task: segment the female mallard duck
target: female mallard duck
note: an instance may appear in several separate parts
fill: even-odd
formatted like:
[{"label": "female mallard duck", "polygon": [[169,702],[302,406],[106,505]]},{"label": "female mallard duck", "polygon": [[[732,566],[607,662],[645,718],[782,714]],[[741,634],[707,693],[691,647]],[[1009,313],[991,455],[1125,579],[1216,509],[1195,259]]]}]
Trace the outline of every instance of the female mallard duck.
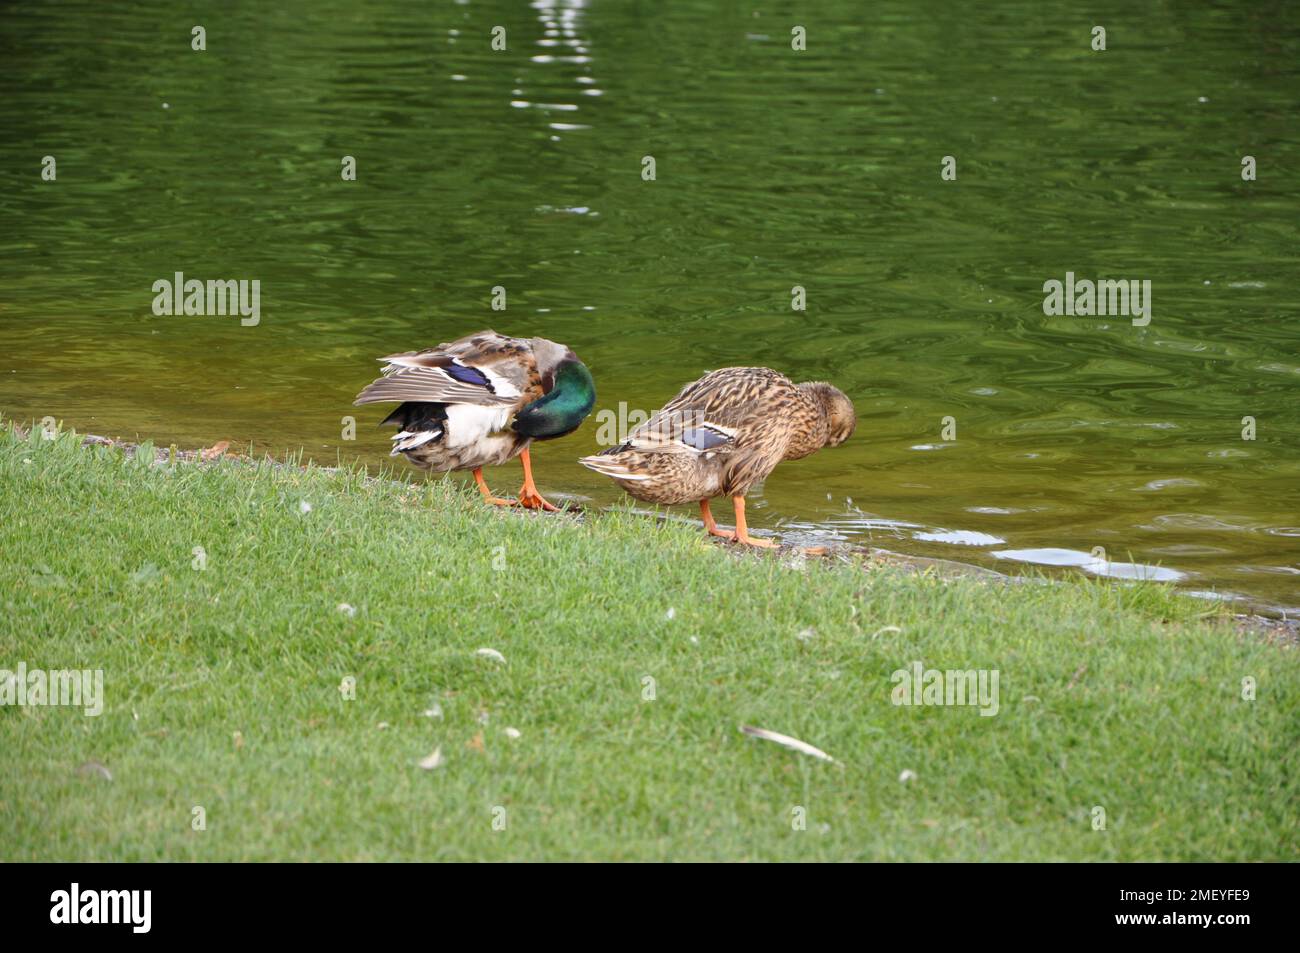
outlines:
[{"label": "female mallard duck", "polygon": [[[529,451],[531,441],[557,438],[573,432],[589,414],[595,401],[594,381],[588,369],[568,347],[542,338],[511,338],[487,329],[430,349],[386,356],[382,376],[362,390],[354,404],[399,401],[399,405],[380,425],[398,425],[399,432],[393,437],[392,456],[403,454],[415,467],[436,472],[470,469],[486,502],[497,505],[516,505],[553,511],[558,509],[542,498],[533,481]],[[525,481],[516,501],[492,496],[481,473],[484,466],[500,465],[520,455]]]},{"label": "female mallard duck", "polygon": [[[580,460],[584,466],[614,479],[625,491],[639,500],[670,505],[698,501],[706,531],[747,545],[771,547],[775,543],[749,536],[745,519],[745,496],[752,486],[767,477],[780,461],[802,458],[823,447],[843,444],[856,430],[856,414],[849,398],[830,384],[819,382],[795,384],[778,372],[757,366],[719,369],[690,384],[618,446]],[[722,495],[732,496],[736,526],[735,532],[718,529],[709,509],[709,499]]]}]

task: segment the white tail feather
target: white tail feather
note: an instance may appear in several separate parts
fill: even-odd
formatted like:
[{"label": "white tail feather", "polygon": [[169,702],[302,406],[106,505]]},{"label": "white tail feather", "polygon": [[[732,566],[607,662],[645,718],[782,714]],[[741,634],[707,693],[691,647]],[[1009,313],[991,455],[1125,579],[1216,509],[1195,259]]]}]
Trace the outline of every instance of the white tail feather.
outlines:
[{"label": "white tail feather", "polygon": [[391,455],[396,455],[403,451],[414,449],[441,436],[442,430],[434,431],[420,431],[414,432],[402,431],[390,438],[394,443]]},{"label": "white tail feather", "polygon": [[796,738],[776,732],[750,726],[742,725],[739,730],[746,735],[770,741],[799,752],[833,763],[835,759],[823,751]]}]

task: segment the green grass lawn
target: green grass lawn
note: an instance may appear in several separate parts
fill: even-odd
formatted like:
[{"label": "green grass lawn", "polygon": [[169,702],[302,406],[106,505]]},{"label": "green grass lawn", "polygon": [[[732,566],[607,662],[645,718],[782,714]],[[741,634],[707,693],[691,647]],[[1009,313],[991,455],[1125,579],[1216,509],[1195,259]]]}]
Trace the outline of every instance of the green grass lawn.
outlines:
[{"label": "green grass lawn", "polygon": [[[486,509],[460,478],[404,485],[355,473],[242,464],[152,466],[66,435],[54,440],[0,435],[0,668],[103,669],[106,703],[98,718],[69,707],[0,707],[0,860],[540,859],[1217,860],[1292,859],[1297,855],[1296,758],[1300,669],[1296,650],[1200,617],[1207,605],[1157,589],[1098,582],[1006,586],[863,563],[731,553],[690,526],[617,511],[573,517]],[[893,705],[891,673],[918,660],[935,669],[997,669],[1001,707],[991,718],[970,707]],[[833,764],[739,733],[741,723],[783,732],[826,750]],[[439,747],[443,763],[430,771],[418,763]],[[1241,698],[1245,676],[1256,679],[1257,699]],[[204,808],[207,829],[193,830],[194,808]],[[1105,808],[1105,830],[1094,830],[1094,807]]]}]

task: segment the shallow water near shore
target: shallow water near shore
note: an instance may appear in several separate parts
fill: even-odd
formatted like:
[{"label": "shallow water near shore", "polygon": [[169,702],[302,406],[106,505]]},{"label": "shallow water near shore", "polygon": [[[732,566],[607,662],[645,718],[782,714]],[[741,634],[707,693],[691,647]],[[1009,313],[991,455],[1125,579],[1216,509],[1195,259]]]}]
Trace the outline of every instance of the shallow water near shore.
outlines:
[{"label": "shallow water near shore", "polygon": [[[163,16],[145,5],[74,3],[0,10],[0,414],[25,422],[51,416],[80,431],[203,447],[223,439],[275,453],[303,448],[317,461],[388,462],[383,410],[350,405],[385,353],[431,345],[483,327],[564,341],[593,369],[598,413],[574,436],[536,448],[540,487],[608,505],[622,493],[575,462],[633,411],[654,409],[707,368],[767,364],[800,379],[828,379],[854,397],[861,424],[848,445],[781,466],[750,502],[750,524],[799,542],[838,540],[1017,571],[1031,565],[1173,585],[1300,613],[1300,179],[1300,14],[1288,4],[1106,11],[1108,50],[1089,49],[1092,21],[1055,2],[962,11],[931,3],[817,4],[815,11],[708,3],[537,3],[366,3],[236,7],[208,17],[206,52],[190,50],[194,14]],[[260,280],[260,318],[154,316],[152,283],[180,271],[190,278]],[[1044,282],[1067,276],[1151,281],[1150,324],[1119,316],[1044,315]],[[516,465],[490,475],[494,489],[512,493],[521,477]],[[790,50],[792,25],[807,27],[807,51]],[[1241,180],[1241,156],[1257,158],[1258,180]],[[507,52],[488,45],[495,24],[507,27]],[[57,180],[41,181],[42,156],[57,157]],[[356,157],[357,181],[340,179],[341,157]],[[807,310],[791,310],[793,286],[806,289]],[[496,285],[507,289],[507,310],[490,309]],[[641,179],[645,155],[656,157],[656,181]],[[939,176],[946,155],[958,163],[954,182]],[[356,417],[356,440],[343,440],[344,416]]]}]

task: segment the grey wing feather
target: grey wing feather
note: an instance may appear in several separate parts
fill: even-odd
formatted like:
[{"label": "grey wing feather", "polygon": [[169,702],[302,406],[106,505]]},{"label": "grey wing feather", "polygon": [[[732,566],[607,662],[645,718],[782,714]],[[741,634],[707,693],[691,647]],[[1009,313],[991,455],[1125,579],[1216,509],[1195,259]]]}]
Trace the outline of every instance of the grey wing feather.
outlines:
[{"label": "grey wing feather", "polygon": [[355,405],[393,401],[405,402],[410,401],[441,403],[464,403],[488,406],[501,406],[513,403],[515,398],[495,394],[483,387],[454,380],[438,369],[418,367],[396,368],[390,365],[391,370],[362,390],[355,401]]},{"label": "grey wing feather", "polygon": [[526,342],[485,330],[423,351],[394,354],[381,359],[387,362],[381,377],[362,390],[353,404],[398,401],[475,404],[485,406],[500,406],[516,403],[527,385],[528,376],[519,361],[533,362],[531,348]]}]

